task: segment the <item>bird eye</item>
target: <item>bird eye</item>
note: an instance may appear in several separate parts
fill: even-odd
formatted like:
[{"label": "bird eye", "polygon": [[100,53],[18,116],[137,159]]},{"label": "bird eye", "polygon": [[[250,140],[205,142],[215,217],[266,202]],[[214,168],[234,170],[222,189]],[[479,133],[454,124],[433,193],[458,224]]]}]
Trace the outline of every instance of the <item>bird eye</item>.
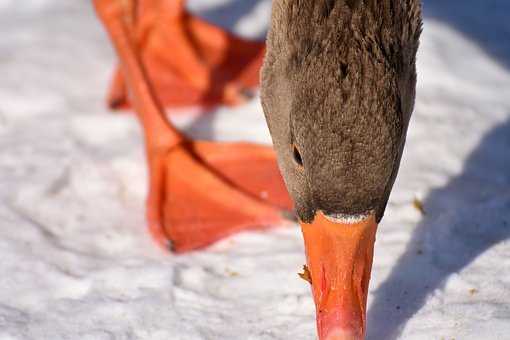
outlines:
[{"label": "bird eye", "polygon": [[298,164],[301,168],[303,165],[303,163],[301,155],[298,149],[295,144],[292,145],[293,149],[293,158],[297,165]]}]

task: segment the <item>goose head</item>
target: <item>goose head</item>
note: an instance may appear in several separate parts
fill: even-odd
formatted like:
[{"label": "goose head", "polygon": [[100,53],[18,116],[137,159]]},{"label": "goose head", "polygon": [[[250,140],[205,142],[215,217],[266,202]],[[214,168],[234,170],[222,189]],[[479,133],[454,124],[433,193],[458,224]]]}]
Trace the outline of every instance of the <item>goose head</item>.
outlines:
[{"label": "goose head", "polygon": [[320,0],[314,1],[274,0],[271,23],[267,43],[267,51],[262,72],[261,98],[266,119],[277,155],[279,166],[292,199],[304,236],[308,268],[317,311],[319,339],[363,339],[365,331],[366,301],[377,225],[383,216],[394,181],[398,171],[409,121],[414,104],[416,79],[415,60],[421,28],[420,4],[418,0]]}]

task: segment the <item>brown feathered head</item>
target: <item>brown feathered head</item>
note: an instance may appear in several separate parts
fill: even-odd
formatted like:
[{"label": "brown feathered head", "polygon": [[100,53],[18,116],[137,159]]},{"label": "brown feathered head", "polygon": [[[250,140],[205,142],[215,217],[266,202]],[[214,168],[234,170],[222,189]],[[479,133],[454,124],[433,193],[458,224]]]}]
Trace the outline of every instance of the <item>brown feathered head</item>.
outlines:
[{"label": "brown feathered head", "polygon": [[365,332],[366,303],[377,224],[383,215],[399,166],[410,116],[414,106],[416,75],[415,60],[421,28],[419,0],[274,0],[271,26],[267,43],[267,53],[262,73],[262,103],[282,173],[295,205],[304,235],[308,267],[307,277],[311,280],[316,305],[319,336],[320,340],[362,340]]},{"label": "brown feathered head", "polygon": [[414,105],[416,75],[415,59],[421,27],[420,7],[418,0],[317,0],[276,0],[273,4],[272,20],[267,42],[267,53],[262,73],[262,102],[267,121],[278,156],[279,164],[300,219],[309,222],[319,209],[327,214],[359,215],[373,210],[381,218],[399,166],[408,123]]}]

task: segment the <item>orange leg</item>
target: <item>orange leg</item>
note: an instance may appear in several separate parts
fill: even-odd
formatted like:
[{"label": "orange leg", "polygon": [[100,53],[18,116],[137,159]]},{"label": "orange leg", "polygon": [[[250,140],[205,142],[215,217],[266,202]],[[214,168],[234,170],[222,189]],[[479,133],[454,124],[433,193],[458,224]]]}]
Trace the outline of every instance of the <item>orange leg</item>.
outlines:
[{"label": "orange leg", "polygon": [[[128,8],[133,28],[133,42],[136,46],[155,91],[165,107],[200,106],[212,106],[221,104],[235,105],[246,101],[259,84],[259,73],[264,53],[264,44],[259,42],[251,42],[235,37],[231,34],[188,13],[185,8],[185,0],[129,0],[132,5]],[[126,108],[129,104],[122,77],[116,72],[109,97],[109,105],[113,108]]]},{"label": "orange leg", "polygon": [[284,213],[291,209],[291,204],[275,162],[275,156],[270,148],[248,144],[219,143],[192,141],[181,135],[167,120],[161,105],[157,101],[137,51],[132,23],[128,14],[132,1],[120,0],[94,0],[96,10],[110,35],[121,62],[122,72],[136,112],[144,130],[150,177],[147,205],[147,216],[150,232],[158,243],[164,247],[179,252],[200,248],[233,233],[248,229],[261,228],[285,222]]}]

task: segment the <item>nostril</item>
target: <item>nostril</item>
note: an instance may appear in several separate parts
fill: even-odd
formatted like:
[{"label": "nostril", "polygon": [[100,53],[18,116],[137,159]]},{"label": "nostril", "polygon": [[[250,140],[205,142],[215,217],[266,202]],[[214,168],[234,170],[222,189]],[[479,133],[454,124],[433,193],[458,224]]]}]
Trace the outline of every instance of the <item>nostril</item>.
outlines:
[{"label": "nostril", "polygon": [[303,165],[303,161],[300,153],[298,149],[294,143],[293,146],[293,156],[295,163],[302,167]]}]

